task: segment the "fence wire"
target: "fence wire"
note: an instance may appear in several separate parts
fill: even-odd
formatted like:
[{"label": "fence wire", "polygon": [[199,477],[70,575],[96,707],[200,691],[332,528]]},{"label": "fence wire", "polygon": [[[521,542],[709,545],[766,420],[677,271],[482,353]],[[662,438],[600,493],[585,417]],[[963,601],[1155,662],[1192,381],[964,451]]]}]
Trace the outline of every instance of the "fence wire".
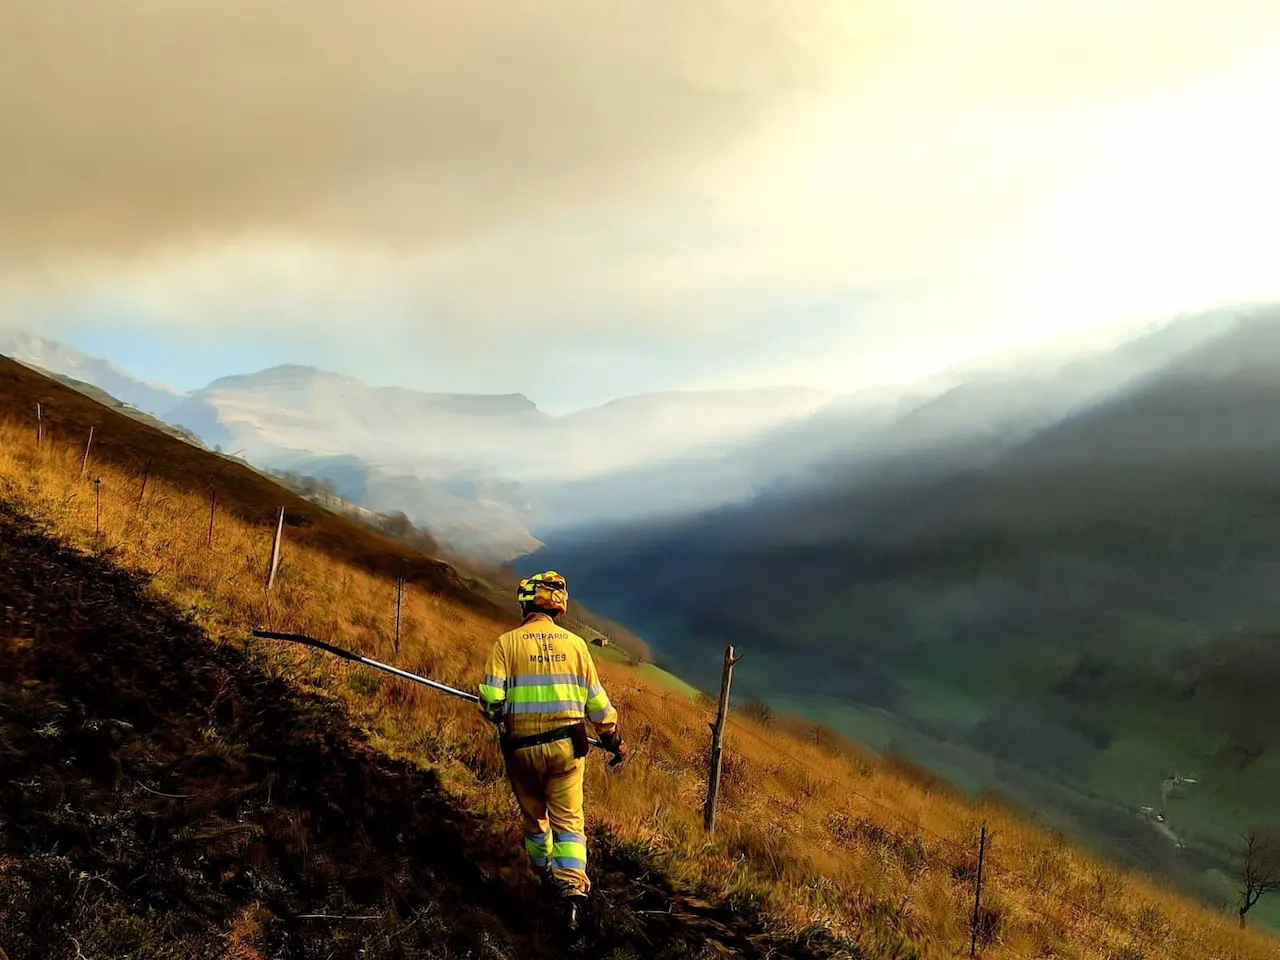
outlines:
[{"label": "fence wire", "polygon": [[[1087,916],[1130,938],[1132,942],[1145,944],[1151,935],[1145,931],[1136,930],[1076,899],[1037,882],[1034,878],[999,861],[989,850],[995,835],[988,834],[988,850],[984,858],[984,875],[995,875],[1020,881],[1039,894],[1056,899],[1076,912],[1078,916]],[[974,844],[943,835],[901,811],[854,788],[848,782],[826,774],[794,755],[788,755],[779,760],[780,765],[791,764],[804,770],[809,776],[886,813],[906,824],[920,834],[929,836],[968,857],[977,858],[978,852]],[[761,734],[730,716],[725,719],[735,733],[745,735],[767,749],[776,750],[777,744],[771,742]],[[1149,944],[1150,947],[1178,960],[1190,960],[1187,954],[1168,944]],[[1043,911],[1032,903],[1031,910],[1042,920],[1051,920]],[[1000,944],[999,949],[1017,954],[1012,948]],[[785,803],[780,798],[770,797],[780,807]],[[894,834],[899,840],[911,839],[902,834]]]},{"label": "fence wire", "polygon": [[[1035,878],[1005,864],[989,851],[984,858],[984,875],[1008,878],[1020,881],[1039,894],[1058,900],[1076,913],[1077,917],[1089,917],[1130,938],[1131,944],[1146,946],[1178,960],[1191,960],[1186,953],[1167,943],[1148,943],[1152,938],[1150,932],[1134,929],[1084,902],[1041,884]],[[847,780],[833,777],[794,755],[780,757],[779,766],[789,764],[804,771],[808,776],[891,816],[915,831],[917,836],[928,836],[966,857],[976,859],[977,851],[972,841],[955,839],[938,832],[898,809],[855,788]],[[729,715],[726,719],[729,728],[736,734],[750,738],[770,752],[776,752],[778,744]],[[208,544],[212,546],[217,490],[212,488],[208,521]],[[136,502],[142,505],[151,471],[151,463],[147,462]],[[990,945],[1003,952],[1029,960],[1040,959],[1000,943]],[[85,444],[79,467],[82,476],[88,461],[94,437],[92,430]],[[49,434],[43,428],[43,416],[40,410],[37,431],[37,447]],[[1029,908],[1039,920],[1052,921],[1034,902]],[[769,801],[781,807],[787,806],[782,798],[770,796]],[[900,840],[912,839],[903,834],[887,831]],[[630,690],[644,692],[643,688],[627,685]],[[95,528],[101,523],[95,515]],[[206,521],[200,516],[198,521],[203,525]],[[989,833],[988,844],[995,838]],[[962,953],[968,954],[967,944]]]}]

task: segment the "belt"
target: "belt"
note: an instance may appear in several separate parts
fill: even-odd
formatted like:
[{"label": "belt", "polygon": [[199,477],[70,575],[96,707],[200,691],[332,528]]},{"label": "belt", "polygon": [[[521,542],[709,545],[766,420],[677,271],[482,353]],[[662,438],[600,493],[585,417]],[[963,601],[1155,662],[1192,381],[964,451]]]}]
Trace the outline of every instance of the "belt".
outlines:
[{"label": "belt", "polygon": [[573,737],[576,730],[583,726],[581,723],[568,726],[520,738],[503,737],[507,749],[520,749],[555,742]]}]

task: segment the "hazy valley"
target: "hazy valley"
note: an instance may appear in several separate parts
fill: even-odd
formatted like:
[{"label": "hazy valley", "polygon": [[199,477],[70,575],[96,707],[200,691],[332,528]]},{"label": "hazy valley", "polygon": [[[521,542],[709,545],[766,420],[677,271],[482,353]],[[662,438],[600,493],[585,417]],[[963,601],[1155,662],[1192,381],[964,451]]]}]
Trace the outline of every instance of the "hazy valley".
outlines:
[{"label": "hazy valley", "polygon": [[[713,683],[717,650],[731,642],[751,652],[740,668],[741,690],[807,713],[880,748],[905,751],[974,789],[995,788],[1114,855],[1179,877],[1206,897],[1229,896],[1227,876],[1239,832],[1272,819],[1280,804],[1280,734],[1272,692],[1280,681],[1280,595],[1275,590],[1280,496],[1280,316],[1264,310],[1169,353],[1167,343],[1132,343],[1130,356],[1160,356],[1162,360],[1069,414],[1029,431],[966,429],[963,402],[933,404],[931,442],[885,444],[877,455],[854,458],[806,484],[676,524],[642,524],[562,537],[529,562],[575,569],[594,603],[629,624],[700,684]],[[1012,390],[990,408],[1016,416],[1028,408]],[[1199,781],[1162,799],[1162,783],[1177,773]],[[1043,396],[1029,380],[1019,385],[1032,405]],[[1066,379],[1078,384],[1092,369],[1086,361]],[[1164,824],[1137,812],[1164,805]],[[1183,853],[1169,843],[1168,828],[1187,844]],[[909,430],[917,410],[888,431]]]},{"label": "hazy valley", "polygon": [[[802,390],[642,395],[564,417],[550,417],[524,396],[466,396],[369,387],[354,379],[298,366],[221,379],[170,407],[168,419],[257,466],[325,479],[340,496],[378,513],[404,512],[449,551],[485,564],[549,565],[572,572],[577,596],[640,634],[674,672],[705,688],[715,685],[719,651],[729,642],[745,651],[737,692],[811,717],[867,743],[921,760],[972,790],[994,789],[1121,860],[1167,873],[1205,899],[1228,896],[1231,846],[1238,831],[1265,823],[1280,803],[1280,734],[1268,693],[1279,680],[1280,599],[1273,588],[1280,459],[1280,321],[1273,310],[1185,318],[1103,353],[1009,364],[998,359],[901,390],[833,397]],[[1161,799],[1161,783],[1175,772],[1195,776],[1196,788]],[[76,370],[114,384],[123,372],[77,358]]]}]

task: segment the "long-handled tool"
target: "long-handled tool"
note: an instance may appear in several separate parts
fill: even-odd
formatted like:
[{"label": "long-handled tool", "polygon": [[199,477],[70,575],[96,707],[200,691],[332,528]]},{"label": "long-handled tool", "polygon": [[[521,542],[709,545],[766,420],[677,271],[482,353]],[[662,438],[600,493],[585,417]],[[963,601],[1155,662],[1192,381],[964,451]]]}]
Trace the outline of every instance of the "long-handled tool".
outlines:
[{"label": "long-handled tool", "polygon": [[[305,635],[254,630],[252,636],[259,638],[281,640],[314,647],[351,661],[375,668],[423,685],[440,692],[474,703],[479,703],[479,696],[433,681],[412,673],[357,654]],[[598,740],[588,737],[588,744],[597,747],[603,747]]]}]

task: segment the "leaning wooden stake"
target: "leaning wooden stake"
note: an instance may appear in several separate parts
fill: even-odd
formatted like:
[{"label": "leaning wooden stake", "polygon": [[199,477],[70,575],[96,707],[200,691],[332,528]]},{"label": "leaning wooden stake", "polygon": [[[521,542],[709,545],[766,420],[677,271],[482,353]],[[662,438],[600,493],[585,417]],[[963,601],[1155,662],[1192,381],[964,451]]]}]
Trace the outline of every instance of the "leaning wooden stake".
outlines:
[{"label": "leaning wooden stake", "polygon": [[211,496],[209,520],[207,539],[207,547],[212,548],[213,544],[214,524],[216,505],[216,488],[211,488]]},{"label": "leaning wooden stake", "polygon": [[975,885],[975,899],[972,924],[971,945],[969,954],[970,958],[975,957],[980,918],[980,905],[985,847],[987,840],[987,825],[985,821],[982,825],[977,869]]},{"label": "leaning wooden stake", "polygon": [[404,579],[401,575],[397,580],[396,612],[395,621],[394,650],[398,655],[400,648],[400,634],[402,602]]},{"label": "leaning wooden stake", "polygon": [[266,587],[268,591],[272,588],[278,567],[285,510],[283,506],[279,510],[277,527],[274,535]]},{"label": "leaning wooden stake", "polygon": [[94,479],[95,495],[95,538],[101,538],[101,499],[100,494],[102,478],[98,477]]},{"label": "leaning wooden stake", "polygon": [[94,434],[94,427],[91,425],[89,432],[82,460],[82,464],[80,470],[80,477],[83,478],[86,469]]},{"label": "leaning wooden stake", "polygon": [[137,503],[140,507],[143,502],[149,478],[152,462],[151,458],[148,459],[142,479],[140,490],[137,501]]},{"label": "leaning wooden stake", "polygon": [[39,450],[42,441],[43,427],[42,406],[38,401],[36,405],[37,419],[37,439],[36,446]]},{"label": "leaning wooden stake", "polygon": [[710,725],[712,732],[711,752],[707,791],[704,808],[704,826],[706,831],[714,832],[715,813],[719,787],[721,770],[723,736],[727,720],[733,667],[740,661],[741,657],[734,658],[734,647],[728,646],[725,651],[722,675],[722,681],[716,722]]}]

